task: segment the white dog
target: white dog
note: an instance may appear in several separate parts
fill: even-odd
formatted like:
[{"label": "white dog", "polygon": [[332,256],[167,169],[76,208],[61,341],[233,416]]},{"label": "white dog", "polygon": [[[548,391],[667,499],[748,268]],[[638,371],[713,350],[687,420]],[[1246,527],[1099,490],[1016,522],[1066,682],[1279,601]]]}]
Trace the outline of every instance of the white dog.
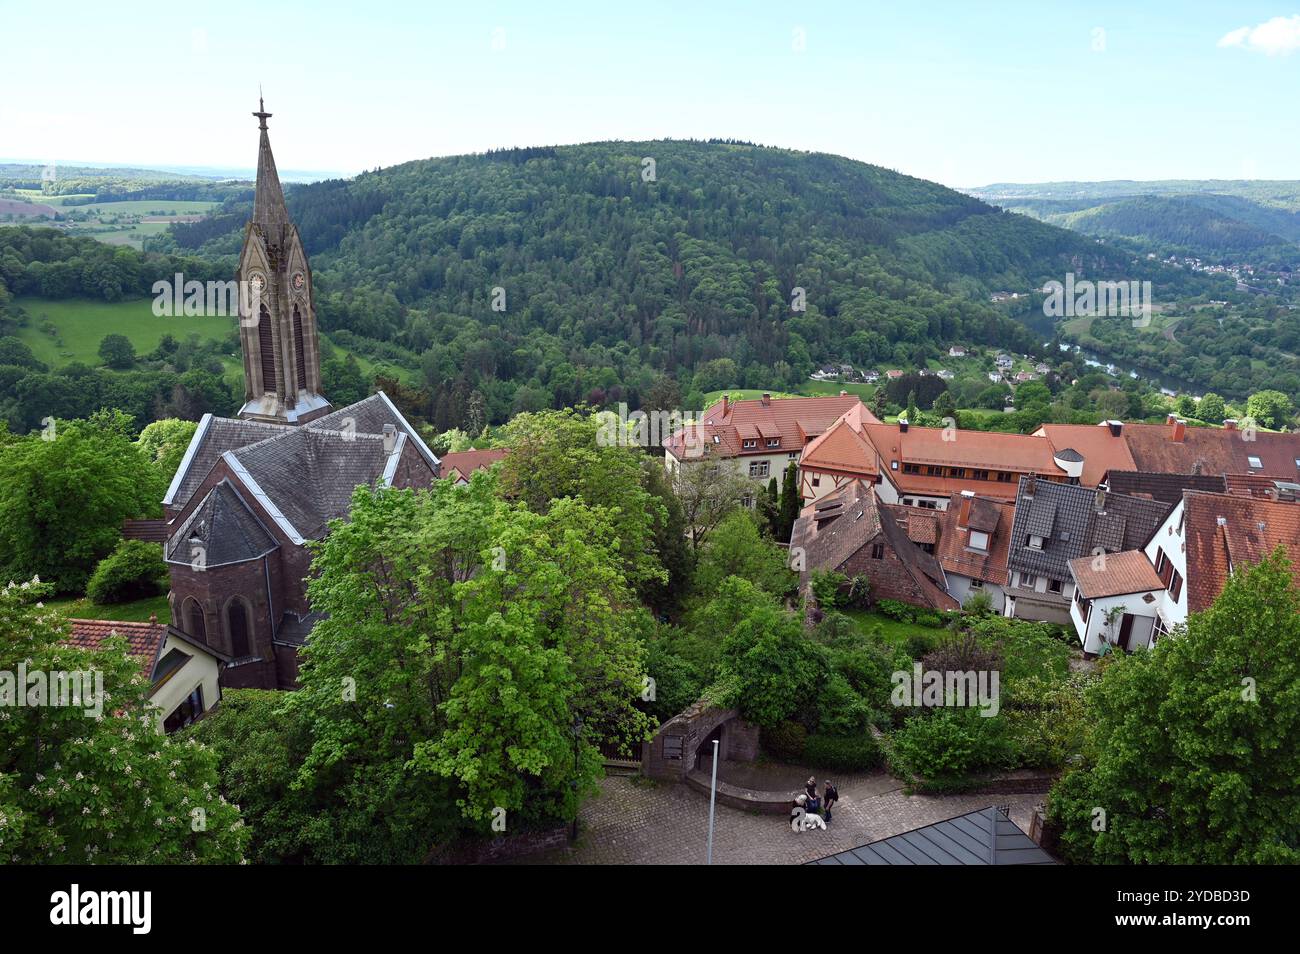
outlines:
[{"label": "white dog", "polygon": [[814,814],[809,814],[801,808],[797,808],[792,813],[791,827],[793,832],[802,832],[815,829],[826,830],[825,820],[821,816]]}]

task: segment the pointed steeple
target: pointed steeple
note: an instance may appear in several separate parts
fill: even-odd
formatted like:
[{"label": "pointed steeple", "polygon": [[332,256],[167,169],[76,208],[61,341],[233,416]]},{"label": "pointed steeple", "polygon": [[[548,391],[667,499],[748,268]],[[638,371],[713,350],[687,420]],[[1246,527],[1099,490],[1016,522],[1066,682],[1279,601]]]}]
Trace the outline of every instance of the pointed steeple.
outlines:
[{"label": "pointed steeple", "polygon": [[259,111],[252,114],[260,120],[260,138],[253,222],[263,226],[280,226],[288,224],[289,218],[283,194],[269,140],[267,120],[272,114],[265,111],[262,98],[259,94]]}]

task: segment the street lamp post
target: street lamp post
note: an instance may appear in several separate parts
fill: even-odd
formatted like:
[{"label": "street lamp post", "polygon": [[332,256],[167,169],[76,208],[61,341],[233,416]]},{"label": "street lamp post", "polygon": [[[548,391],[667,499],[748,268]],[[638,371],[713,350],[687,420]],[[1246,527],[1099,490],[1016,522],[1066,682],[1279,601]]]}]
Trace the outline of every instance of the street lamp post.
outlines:
[{"label": "street lamp post", "polygon": [[719,744],[719,739],[713,739],[713,753],[709,810],[708,842],[707,847],[707,856],[706,865],[712,865],[715,803]]}]

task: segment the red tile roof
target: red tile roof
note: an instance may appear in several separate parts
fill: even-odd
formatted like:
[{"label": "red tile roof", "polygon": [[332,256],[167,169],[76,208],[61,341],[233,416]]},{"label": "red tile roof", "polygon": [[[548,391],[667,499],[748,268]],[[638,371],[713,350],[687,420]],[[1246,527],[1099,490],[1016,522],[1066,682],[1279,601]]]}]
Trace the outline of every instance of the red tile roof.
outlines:
[{"label": "red tile roof", "polygon": [[[811,437],[821,434],[840,416],[861,403],[857,395],[761,399],[716,402],[700,415],[699,421],[708,441],[719,438],[713,445],[719,456],[732,457],[744,454],[770,454],[774,452],[801,450]],[[682,449],[684,432],[679,431],[666,446],[676,454]],[[765,441],[770,437],[780,437],[779,448],[768,448]],[[741,447],[744,439],[757,440],[757,446],[752,448]],[[864,407],[863,412],[873,421],[878,420]]]},{"label": "red tile roof", "polygon": [[[985,496],[969,497],[956,492],[950,499],[947,510],[941,514],[940,535],[936,555],[944,571],[1005,586],[1008,581],[1007,563],[1014,515],[1014,503]],[[990,535],[988,551],[979,551],[969,547],[970,529],[982,530]]]},{"label": "red tile roof", "polygon": [[164,623],[110,621],[81,619],[68,619],[71,629],[65,641],[68,645],[88,649],[98,649],[102,641],[115,634],[125,639],[128,645],[128,652],[139,660],[146,678],[150,678],[159,653],[166,639],[167,627]]},{"label": "red tile roof", "polygon": [[1122,431],[1118,437],[1114,435],[1105,423],[1098,425],[1043,424],[1035,434],[1044,436],[1056,453],[1072,448],[1084,458],[1084,466],[1080,481],[1084,486],[1097,486],[1109,470],[1129,471],[1143,469],[1136,466]]},{"label": "red tile roof", "polygon": [[[1300,434],[1287,434],[1208,427],[1185,427],[1182,440],[1174,440],[1175,424],[1125,424],[1124,435],[1138,470],[1173,473],[1209,473],[1263,474],[1295,481],[1300,468]],[[1251,457],[1259,461],[1259,467],[1251,465]]]},{"label": "red tile roof", "polygon": [[506,449],[482,449],[447,453],[441,457],[441,473],[444,478],[458,476],[468,479],[473,471],[488,468],[505,457]]},{"label": "red tile roof", "polygon": [[1281,544],[1295,567],[1300,571],[1300,506],[1290,502],[1278,502],[1251,497],[1188,492],[1184,496],[1184,534],[1186,553],[1188,600],[1188,611],[1197,612],[1207,609],[1220,594],[1231,571],[1260,561]]},{"label": "red tile roof", "polygon": [[1163,590],[1164,585],[1144,551],[1139,549],[1095,556],[1082,556],[1069,561],[1069,567],[1082,595],[1088,599]]}]

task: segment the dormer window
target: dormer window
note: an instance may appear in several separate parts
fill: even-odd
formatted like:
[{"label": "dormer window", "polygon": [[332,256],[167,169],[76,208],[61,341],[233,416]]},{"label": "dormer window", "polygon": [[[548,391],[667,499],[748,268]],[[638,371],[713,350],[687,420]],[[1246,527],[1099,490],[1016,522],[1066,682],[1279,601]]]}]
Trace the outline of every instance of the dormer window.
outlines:
[{"label": "dormer window", "polygon": [[1026,540],[1026,546],[1031,549],[1042,550],[1044,541],[1043,536],[1033,535],[1029,535]]},{"label": "dormer window", "polygon": [[970,548],[981,551],[988,551],[989,533],[973,530],[970,532],[969,543]]},{"label": "dormer window", "polygon": [[767,448],[780,448],[780,437],[774,438],[767,438]]},{"label": "dormer window", "polygon": [[753,449],[757,447],[757,439],[744,439],[742,445],[743,449]]}]

